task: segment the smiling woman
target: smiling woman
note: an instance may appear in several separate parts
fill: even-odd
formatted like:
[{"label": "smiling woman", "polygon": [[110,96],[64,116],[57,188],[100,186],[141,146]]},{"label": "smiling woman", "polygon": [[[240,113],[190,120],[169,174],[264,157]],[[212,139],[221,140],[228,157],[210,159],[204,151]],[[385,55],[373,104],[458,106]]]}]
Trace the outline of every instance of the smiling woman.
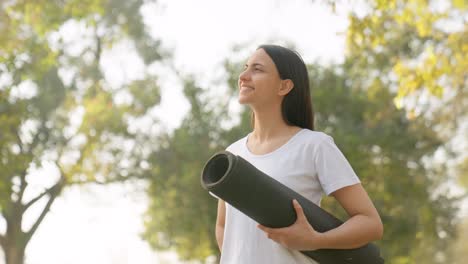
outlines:
[{"label": "smiling woman", "polygon": [[[238,84],[240,88],[240,92],[238,100],[240,104],[250,104],[253,109],[264,104],[281,104],[280,109],[285,121],[289,125],[295,124],[313,130],[313,113],[309,90],[309,81],[306,67],[301,57],[291,50],[272,45],[261,45],[250,58],[245,66],[244,71],[240,74]],[[252,111],[252,125],[255,126],[255,111]],[[270,89],[278,86],[279,84],[281,91],[275,94],[275,89]]]},{"label": "smiling woman", "polygon": [[[325,232],[316,231],[307,220],[300,203],[291,201],[297,216],[296,221],[288,227],[274,228],[260,225],[229,204],[219,198],[216,228],[216,236],[221,253],[221,263],[269,263],[273,264],[288,263],[317,263],[311,259],[300,253],[300,251],[323,249],[349,249],[361,247],[371,241],[381,239],[383,232],[383,226],[377,211],[352,168],[331,137],[321,132],[313,131],[313,114],[307,69],[299,54],[289,49],[274,45],[262,45],[252,54],[239,77],[239,103],[248,105],[252,111],[252,132],[229,146],[226,150],[243,158],[261,171],[318,205],[323,194],[333,196],[347,212],[349,217],[342,225]],[[244,192],[240,188],[237,192]]]}]

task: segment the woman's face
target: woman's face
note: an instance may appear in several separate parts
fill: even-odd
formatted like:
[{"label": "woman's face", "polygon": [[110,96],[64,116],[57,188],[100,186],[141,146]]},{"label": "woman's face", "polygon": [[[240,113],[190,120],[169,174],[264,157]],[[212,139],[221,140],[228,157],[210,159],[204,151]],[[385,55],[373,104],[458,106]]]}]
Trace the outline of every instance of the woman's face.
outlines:
[{"label": "woman's face", "polygon": [[239,92],[239,96],[238,100],[240,104],[260,105],[281,102],[281,96],[279,92],[282,81],[275,65],[273,61],[263,49],[259,49],[254,52],[245,65],[242,73],[240,74],[238,82]]}]

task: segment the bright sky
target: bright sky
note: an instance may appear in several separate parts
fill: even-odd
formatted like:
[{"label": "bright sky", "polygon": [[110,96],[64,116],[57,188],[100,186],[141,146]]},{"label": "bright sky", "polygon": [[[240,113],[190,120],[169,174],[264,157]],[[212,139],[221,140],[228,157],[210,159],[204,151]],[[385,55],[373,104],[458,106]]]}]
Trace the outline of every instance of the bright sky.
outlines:
[{"label": "bright sky", "polygon": [[[344,7],[338,7],[338,15],[332,14],[328,8],[311,2],[322,2],[307,0],[284,1],[276,0],[242,0],[232,1],[200,0],[196,1],[184,0],[160,0],[158,6],[150,5],[143,9],[146,21],[151,27],[153,36],[163,39],[164,46],[175,50],[175,67],[186,73],[193,73],[200,81],[208,83],[220,67],[219,62],[229,54],[232,45],[249,43],[252,48],[273,39],[280,40],[280,44],[289,41],[296,45],[306,62],[317,60],[324,62],[342,60],[344,49],[344,34],[347,24]],[[120,264],[179,263],[172,254],[153,252],[139,236],[142,231],[142,215],[147,205],[147,200],[144,194],[144,183],[123,185],[78,187],[68,188],[52,208],[27,249],[26,264]],[[117,46],[113,52],[105,54],[103,66],[106,70],[106,77],[115,85],[126,80],[136,78],[144,69],[142,64],[127,51],[125,46]],[[183,98],[180,87],[174,84],[174,79],[169,74],[161,77],[163,88],[162,105],[157,111],[159,115],[169,128],[176,127],[189,108]],[[0,231],[5,226],[0,222]],[[30,215],[25,219],[32,219]]]}]

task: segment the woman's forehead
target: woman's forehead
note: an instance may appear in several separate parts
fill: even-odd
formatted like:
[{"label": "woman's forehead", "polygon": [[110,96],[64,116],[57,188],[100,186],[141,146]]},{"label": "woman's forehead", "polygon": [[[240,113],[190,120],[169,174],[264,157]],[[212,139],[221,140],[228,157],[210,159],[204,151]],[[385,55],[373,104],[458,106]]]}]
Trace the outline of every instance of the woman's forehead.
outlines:
[{"label": "woman's forehead", "polygon": [[273,62],[266,52],[262,49],[258,49],[251,55],[247,62],[248,65],[252,65],[257,64],[265,66],[272,65],[273,63]]}]

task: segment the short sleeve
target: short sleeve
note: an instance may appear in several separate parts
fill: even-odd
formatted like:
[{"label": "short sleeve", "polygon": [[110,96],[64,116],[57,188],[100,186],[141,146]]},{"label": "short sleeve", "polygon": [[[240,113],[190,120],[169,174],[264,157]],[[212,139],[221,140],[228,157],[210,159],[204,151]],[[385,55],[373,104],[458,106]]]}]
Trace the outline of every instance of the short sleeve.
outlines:
[{"label": "short sleeve", "polygon": [[329,195],[335,191],[344,187],[360,183],[360,181],[346,158],[335,144],[332,137],[326,135],[326,137],[319,143],[315,157],[315,165],[320,183],[326,195]]}]

